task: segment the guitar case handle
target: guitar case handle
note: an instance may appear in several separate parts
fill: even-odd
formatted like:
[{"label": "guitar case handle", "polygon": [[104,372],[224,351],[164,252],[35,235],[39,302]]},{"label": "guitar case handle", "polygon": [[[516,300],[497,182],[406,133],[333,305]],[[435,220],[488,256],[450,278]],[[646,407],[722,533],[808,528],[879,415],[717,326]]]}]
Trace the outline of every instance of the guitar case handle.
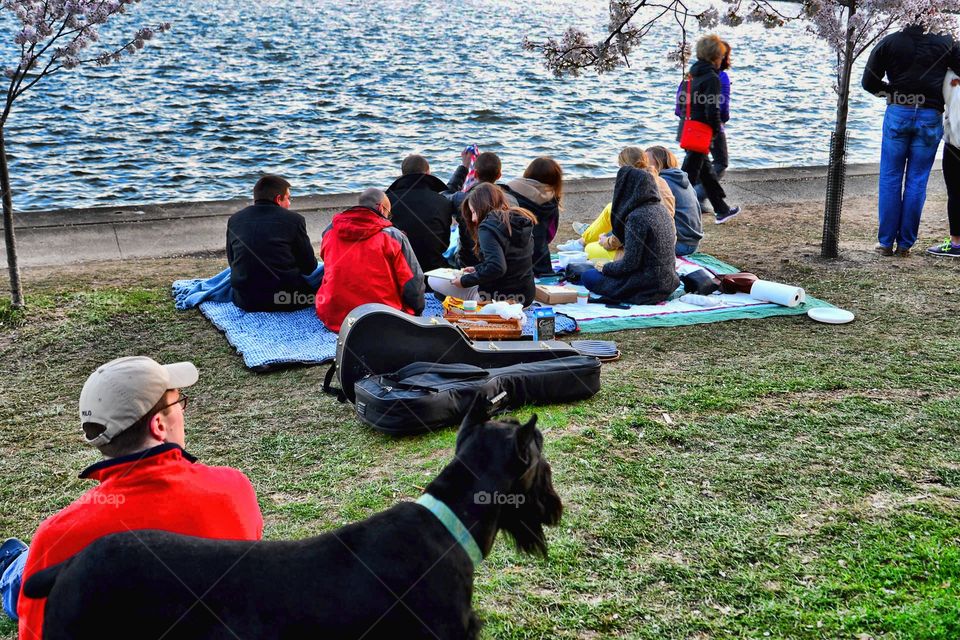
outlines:
[{"label": "guitar case handle", "polygon": [[347,399],[342,389],[337,387],[334,387],[332,383],[337,368],[335,361],[327,371],[324,378],[323,387],[323,391],[328,394],[335,396],[340,403],[345,403]]}]

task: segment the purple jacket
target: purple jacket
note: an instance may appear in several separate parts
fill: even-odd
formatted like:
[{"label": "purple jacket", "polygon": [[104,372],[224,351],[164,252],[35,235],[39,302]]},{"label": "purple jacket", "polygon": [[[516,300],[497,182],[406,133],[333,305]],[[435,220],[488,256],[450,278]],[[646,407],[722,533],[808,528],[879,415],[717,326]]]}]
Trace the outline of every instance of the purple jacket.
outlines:
[{"label": "purple jacket", "polygon": [[[730,120],[730,107],[731,85],[729,77],[726,71],[720,71],[719,75],[721,86],[721,99],[720,106],[721,120],[724,124]],[[686,114],[685,105],[681,95],[685,98],[686,88],[686,78],[679,85],[676,93],[675,106],[675,115],[681,119],[685,119]]]}]

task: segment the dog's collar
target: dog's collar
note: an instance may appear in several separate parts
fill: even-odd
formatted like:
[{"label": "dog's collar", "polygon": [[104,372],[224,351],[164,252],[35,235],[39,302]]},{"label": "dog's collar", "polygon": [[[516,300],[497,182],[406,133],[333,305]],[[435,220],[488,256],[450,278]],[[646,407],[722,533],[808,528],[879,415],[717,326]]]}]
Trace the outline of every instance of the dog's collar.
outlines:
[{"label": "dog's collar", "polygon": [[483,561],[484,557],[473,536],[460,520],[446,504],[425,492],[416,502],[430,511],[445,527],[465,551],[475,567]]}]

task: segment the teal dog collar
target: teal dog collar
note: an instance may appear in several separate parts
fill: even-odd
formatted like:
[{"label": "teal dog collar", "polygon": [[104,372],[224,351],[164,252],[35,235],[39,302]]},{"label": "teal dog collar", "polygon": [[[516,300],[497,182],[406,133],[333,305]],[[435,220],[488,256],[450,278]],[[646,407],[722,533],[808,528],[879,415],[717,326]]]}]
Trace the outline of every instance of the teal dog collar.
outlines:
[{"label": "teal dog collar", "polygon": [[484,557],[478,545],[470,532],[447,505],[430,494],[423,494],[416,502],[430,511],[445,527],[466,552],[475,567],[483,561]]}]

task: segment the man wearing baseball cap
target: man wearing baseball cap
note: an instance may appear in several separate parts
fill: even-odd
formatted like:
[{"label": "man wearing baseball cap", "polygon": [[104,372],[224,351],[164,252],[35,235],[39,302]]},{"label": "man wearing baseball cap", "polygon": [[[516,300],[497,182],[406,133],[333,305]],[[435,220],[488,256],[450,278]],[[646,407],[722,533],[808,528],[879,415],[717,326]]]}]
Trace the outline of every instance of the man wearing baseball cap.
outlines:
[{"label": "man wearing baseball cap", "polygon": [[206,538],[256,540],[262,537],[263,522],[252,483],[240,472],[230,468],[205,466],[185,451],[184,414],[188,398],[180,390],[198,382],[198,370],[189,362],[161,365],[148,357],[123,357],[99,367],[87,380],[81,392],[79,404],[81,427],[87,443],[98,448],[106,458],[83,471],[79,477],[100,482],[70,505],[41,523],[29,548],[12,538],[0,545],[0,595],[8,615],[19,618],[19,633],[22,640],[40,639],[45,601],[19,597],[20,585],[38,571],[66,560],[100,537],[121,531],[157,529]]}]

